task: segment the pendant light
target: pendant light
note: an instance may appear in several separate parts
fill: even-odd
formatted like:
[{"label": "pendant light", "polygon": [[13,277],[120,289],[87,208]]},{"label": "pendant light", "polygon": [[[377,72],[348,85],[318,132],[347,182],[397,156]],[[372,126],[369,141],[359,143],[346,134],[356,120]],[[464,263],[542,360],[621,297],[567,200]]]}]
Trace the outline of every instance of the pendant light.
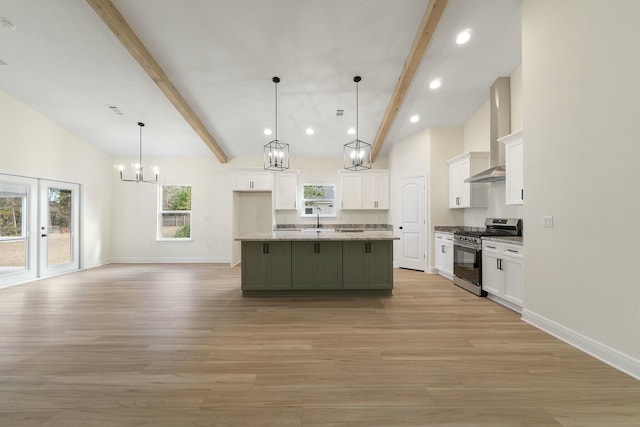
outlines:
[{"label": "pendant light", "polygon": [[280,171],[289,169],[289,144],[283,142],[278,140],[277,125],[277,85],[280,81],[280,77],[273,77],[272,80],[275,85],[275,139],[271,141],[264,146],[264,170],[271,170]]},{"label": "pendant light", "polygon": [[145,180],[143,175],[142,152],[142,129],[145,125],[141,122],[138,122],[139,130],[139,162],[136,164],[132,164],[135,174],[135,178],[126,179],[123,177],[124,165],[119,165],[118,170],[119,168],[120,180],[127,182],[134,182],[138,183],[142,182],[147,183],[157,183],[159,171],[157,167],[154,166],[154,172],[155,176],[153,180]]},{"label": "pendant light", "polygon": [[352,79],[356,84],[356,139],[344,145],[343,155],[344,169],[356,171],[371,169],[371,145],[363,141],[359,140],[358,133],[358,113],[359,101],[358,84],[361,80],[361,76],[356,76]]}]

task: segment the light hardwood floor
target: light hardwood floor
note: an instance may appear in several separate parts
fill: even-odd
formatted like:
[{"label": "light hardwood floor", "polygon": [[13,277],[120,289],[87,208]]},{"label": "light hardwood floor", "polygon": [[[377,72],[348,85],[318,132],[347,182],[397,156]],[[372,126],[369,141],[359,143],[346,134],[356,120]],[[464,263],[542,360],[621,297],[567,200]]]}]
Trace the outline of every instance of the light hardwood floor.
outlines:
[{"label": "light hardwood floor", "polygon": [[438,276],[396,269],[394,296],[383,298],[241,298],[239,269],[218,265],[112,265],[0,290],[0,426],[109,426],[132,425],[165,426],[494,426],[640,426],[640,382],[521,321],[518,315],[484,298],[478,298]]}]

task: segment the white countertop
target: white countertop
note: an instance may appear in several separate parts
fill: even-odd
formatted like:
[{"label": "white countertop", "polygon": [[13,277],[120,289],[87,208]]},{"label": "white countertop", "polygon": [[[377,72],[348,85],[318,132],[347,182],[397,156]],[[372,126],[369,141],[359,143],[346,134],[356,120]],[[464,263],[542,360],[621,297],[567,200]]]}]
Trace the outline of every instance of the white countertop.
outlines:
[{"label": "white countertop", "polygon": [[240,241],[316,241],[320,240],[337,241],[379,240],[399,240],[400,238],[393,235],[393,231],[373,231],[351,232],[322,231],[318,232],[314,231],[299,231],[301,230],[291,231],[273,231],[269,233],[253,233],[248,235],[237,237],[233,240]]}]

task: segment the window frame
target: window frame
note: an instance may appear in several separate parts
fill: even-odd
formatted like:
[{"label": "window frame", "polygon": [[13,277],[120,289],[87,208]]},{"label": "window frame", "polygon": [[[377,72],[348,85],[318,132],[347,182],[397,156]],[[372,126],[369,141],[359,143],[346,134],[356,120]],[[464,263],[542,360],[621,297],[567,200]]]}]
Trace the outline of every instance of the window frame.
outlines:
[{"label": "window frame", "polygon": [[[316,213],[310,214],[305,213],[306,202],[317,202],[329,204],[333,203],[333,213],[320,213],[319,217],[330,218],[337,218],[337,201],[336,192],[337,188],[336,184],[330,183],[325,183],[321,184],[315,183],[304,183],[302,186],[302,199],[300,215],[302,217],[315,217],[318,215]],[[304,191],[306,186],[331,187],[333,188],[333,199],[308,199],[304,197]]]},{"label": "window frame", "polygon": [[[191,209],[187,210],[163,210],[163,191],[164,187],[188,187],[191,193],[191,197],[193,196],[193,186],[186,184],[158,184],[157,211],[156,241],[171,242],[178,242],[193,241],[193,229],[192,225],[193,209],[193,200],[191,199]],[[189,218],[189,237],[163,237],[163,222],[164,214],[184,214],[188,212]]]}]

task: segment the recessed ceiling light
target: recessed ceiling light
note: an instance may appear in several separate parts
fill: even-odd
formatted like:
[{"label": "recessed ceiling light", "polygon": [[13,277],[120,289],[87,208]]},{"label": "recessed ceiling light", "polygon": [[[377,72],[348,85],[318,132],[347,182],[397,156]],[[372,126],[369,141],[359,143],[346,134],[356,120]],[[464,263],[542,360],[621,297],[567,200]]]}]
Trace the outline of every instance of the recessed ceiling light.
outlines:
[{"label": "recessed ceiling light", "polygon": [[470,40],[471,36],[471,31],[470,29],[466,29],[457,34],[456,41],[457,45],[462,45],[467,43]]},{"label": "recessed ceiling light", "polygon": [[437,78],[439,79],[435,79],[430,82],[429,87],[432,89],[437,89],[441,87],[442,83],[441,79]]},{"label": "recessed ceiling light", "polygon": [[419,121],[420,120],[420,116],[417,114],[413,114],[409,119],[409,120],[411,123],[415,123]]},{"label": "recessed ceiling light", "polygon": [[305,132],[308,135],[312,135],[314,134],[314,130],[310,127],[308,127]]},{"label": "recessed ceiling light", "polygon": [[268,128],[265,128],[263,132],[264,132],[265,135],[270,135],[272,134],[272,130]]},{"label": "recessed ceiling light", "polygon": [[349,128],[347,132],[350,135],[354,135],[356,132],[355,128]]}]

